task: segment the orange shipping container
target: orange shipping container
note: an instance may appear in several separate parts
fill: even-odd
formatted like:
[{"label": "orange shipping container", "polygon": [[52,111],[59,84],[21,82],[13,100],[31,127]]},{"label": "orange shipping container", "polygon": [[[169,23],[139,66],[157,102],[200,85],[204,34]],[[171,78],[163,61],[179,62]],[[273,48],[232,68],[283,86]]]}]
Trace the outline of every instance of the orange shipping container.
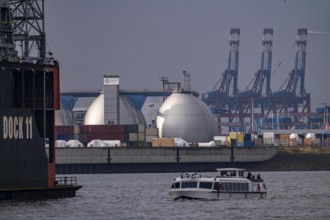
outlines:
[{"label": "orange shipping container", "polygon": [[155,147],[168,147],[175,146],[174,139],[175,138],[156,138],[152,139],[152,146]]}]

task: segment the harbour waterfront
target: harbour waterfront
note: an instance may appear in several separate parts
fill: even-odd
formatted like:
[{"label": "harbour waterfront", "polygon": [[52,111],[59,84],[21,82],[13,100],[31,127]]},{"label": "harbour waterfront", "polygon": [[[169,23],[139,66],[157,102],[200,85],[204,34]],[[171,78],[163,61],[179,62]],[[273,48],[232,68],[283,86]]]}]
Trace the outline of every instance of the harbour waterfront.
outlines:
[{"label": "harbour waterfront", "polygon": [[[228,147],[145,147],[141,148],[125,147],[107,147],[99,148],[56,148],[56,161],[57,165],[56,170],[58,174],[69,174],[108,173],[145,173],[176,172],[204,172],[222,167],[228,167],[231,163],[231,149]],[[248,148],[236,147],[233,154],[236,164],[243,168],[251,167],[255,163],[268,160],[277,154],[277,149],[273,146],[262,146]]]},{"label": "harbour waterfront", "polygon": [[[166,149],[152,149],[140,148],[112,149],[111,153],[107,154],[107,150],[110,152],[109,148],[89,149],[62,149],[55,154],[60,158],[56,167],[57,173],[66,175],[71,174],[114,173],[135,173],[188,172],[205,172],[219,168],[223,168],[231,166],[261,171],[330,171],[330,147],[295,147],[292,146],[288,147],[274,147],[262,148],[258,147],[250,148],[235,148],[234,152],[235,166],[230,161],[230,150],[218,147],[212,148],[168,148],[161,153],[157,150],[164,150]],[[125,163],[119,163],[119,158],[124,159]],[[117,155],[122,149],[125,154]],[[96,157],[93,152],[103,152],[103,154],[98,153]],[[66,158],[67,163],[63,163],[63,158]],[[113,150],[118,150],[115,155]],[[272,158],[265,160],[267,156]],[[85,155],[80,154],[85,151]],[[92,153],[87,155],[86,152]]]},{"label": "harbour waterfront", "polygon": [[212,201],[186,200],[171,201],[168,193],[171,182],[179,173],[104,174],[77,175],[80,184],[85,186],[77,192],[77,196],[73,198],[35,201],[0,201],[0,219],[329,219],[330,215],[329,207],[330,203],[330,171],[306,171],[302,172],[260,172],[262,178],[267,181],[268,194],[266,199],[244,199]]}]

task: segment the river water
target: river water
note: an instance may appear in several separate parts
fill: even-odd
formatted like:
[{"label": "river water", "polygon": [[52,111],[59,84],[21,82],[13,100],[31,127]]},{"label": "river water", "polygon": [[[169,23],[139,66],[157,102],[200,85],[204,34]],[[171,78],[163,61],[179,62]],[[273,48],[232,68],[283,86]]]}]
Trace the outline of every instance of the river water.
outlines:
[{"label": "river water", "polygon": [[320,171],[316,172],[259,172],[267,184],[268,192],[266,199],[237,199],[213,201],[187,200],[170,201],[168,192],[172,179],[178,176],[178,173],[136,174],[107,174],[77,175],[79,183],[84,187],[77,192],[77,196],[73,198],[36,201],[0,201],[0,219],[204,219],[300,219],[330,219],[330,171]]}]

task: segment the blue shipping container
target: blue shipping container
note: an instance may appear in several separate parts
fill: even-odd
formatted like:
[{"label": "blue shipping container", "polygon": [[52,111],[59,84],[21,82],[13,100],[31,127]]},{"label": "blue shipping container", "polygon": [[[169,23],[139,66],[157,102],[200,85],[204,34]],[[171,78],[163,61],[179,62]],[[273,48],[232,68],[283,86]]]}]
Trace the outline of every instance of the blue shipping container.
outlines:
[{"label": "blue shipping container", "polygon": [[251,141],[252,139],[252,138],[251,134],[244,134],[244,141]]},{"label": "blue shipping container", "polygon": [[255,147],[255,142],[253,141],[244,141],[244,147]]}]

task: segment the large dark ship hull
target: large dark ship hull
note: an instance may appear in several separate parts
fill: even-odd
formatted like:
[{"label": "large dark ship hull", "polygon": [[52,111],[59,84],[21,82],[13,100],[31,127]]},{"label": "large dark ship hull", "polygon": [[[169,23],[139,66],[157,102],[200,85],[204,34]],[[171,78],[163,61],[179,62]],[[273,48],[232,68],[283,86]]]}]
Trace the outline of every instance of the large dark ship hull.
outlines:
[{"label": "large dark ship hull", "polygon": [[[55,176],[54,126],[55,122],[55,110],[59,109],[59,68],[57,63],[50,65],[28,63],[0,62],[0,199],[12,199],[27,195],[32,199],[34,194],[38,198],[42,194],[48,195],[63,197],[63,195],[74,196],[75,192],[79,187],[64,187],[56,185]],[[62,193],[55,193],[61,191],[61,187],[63,189]]]}]

